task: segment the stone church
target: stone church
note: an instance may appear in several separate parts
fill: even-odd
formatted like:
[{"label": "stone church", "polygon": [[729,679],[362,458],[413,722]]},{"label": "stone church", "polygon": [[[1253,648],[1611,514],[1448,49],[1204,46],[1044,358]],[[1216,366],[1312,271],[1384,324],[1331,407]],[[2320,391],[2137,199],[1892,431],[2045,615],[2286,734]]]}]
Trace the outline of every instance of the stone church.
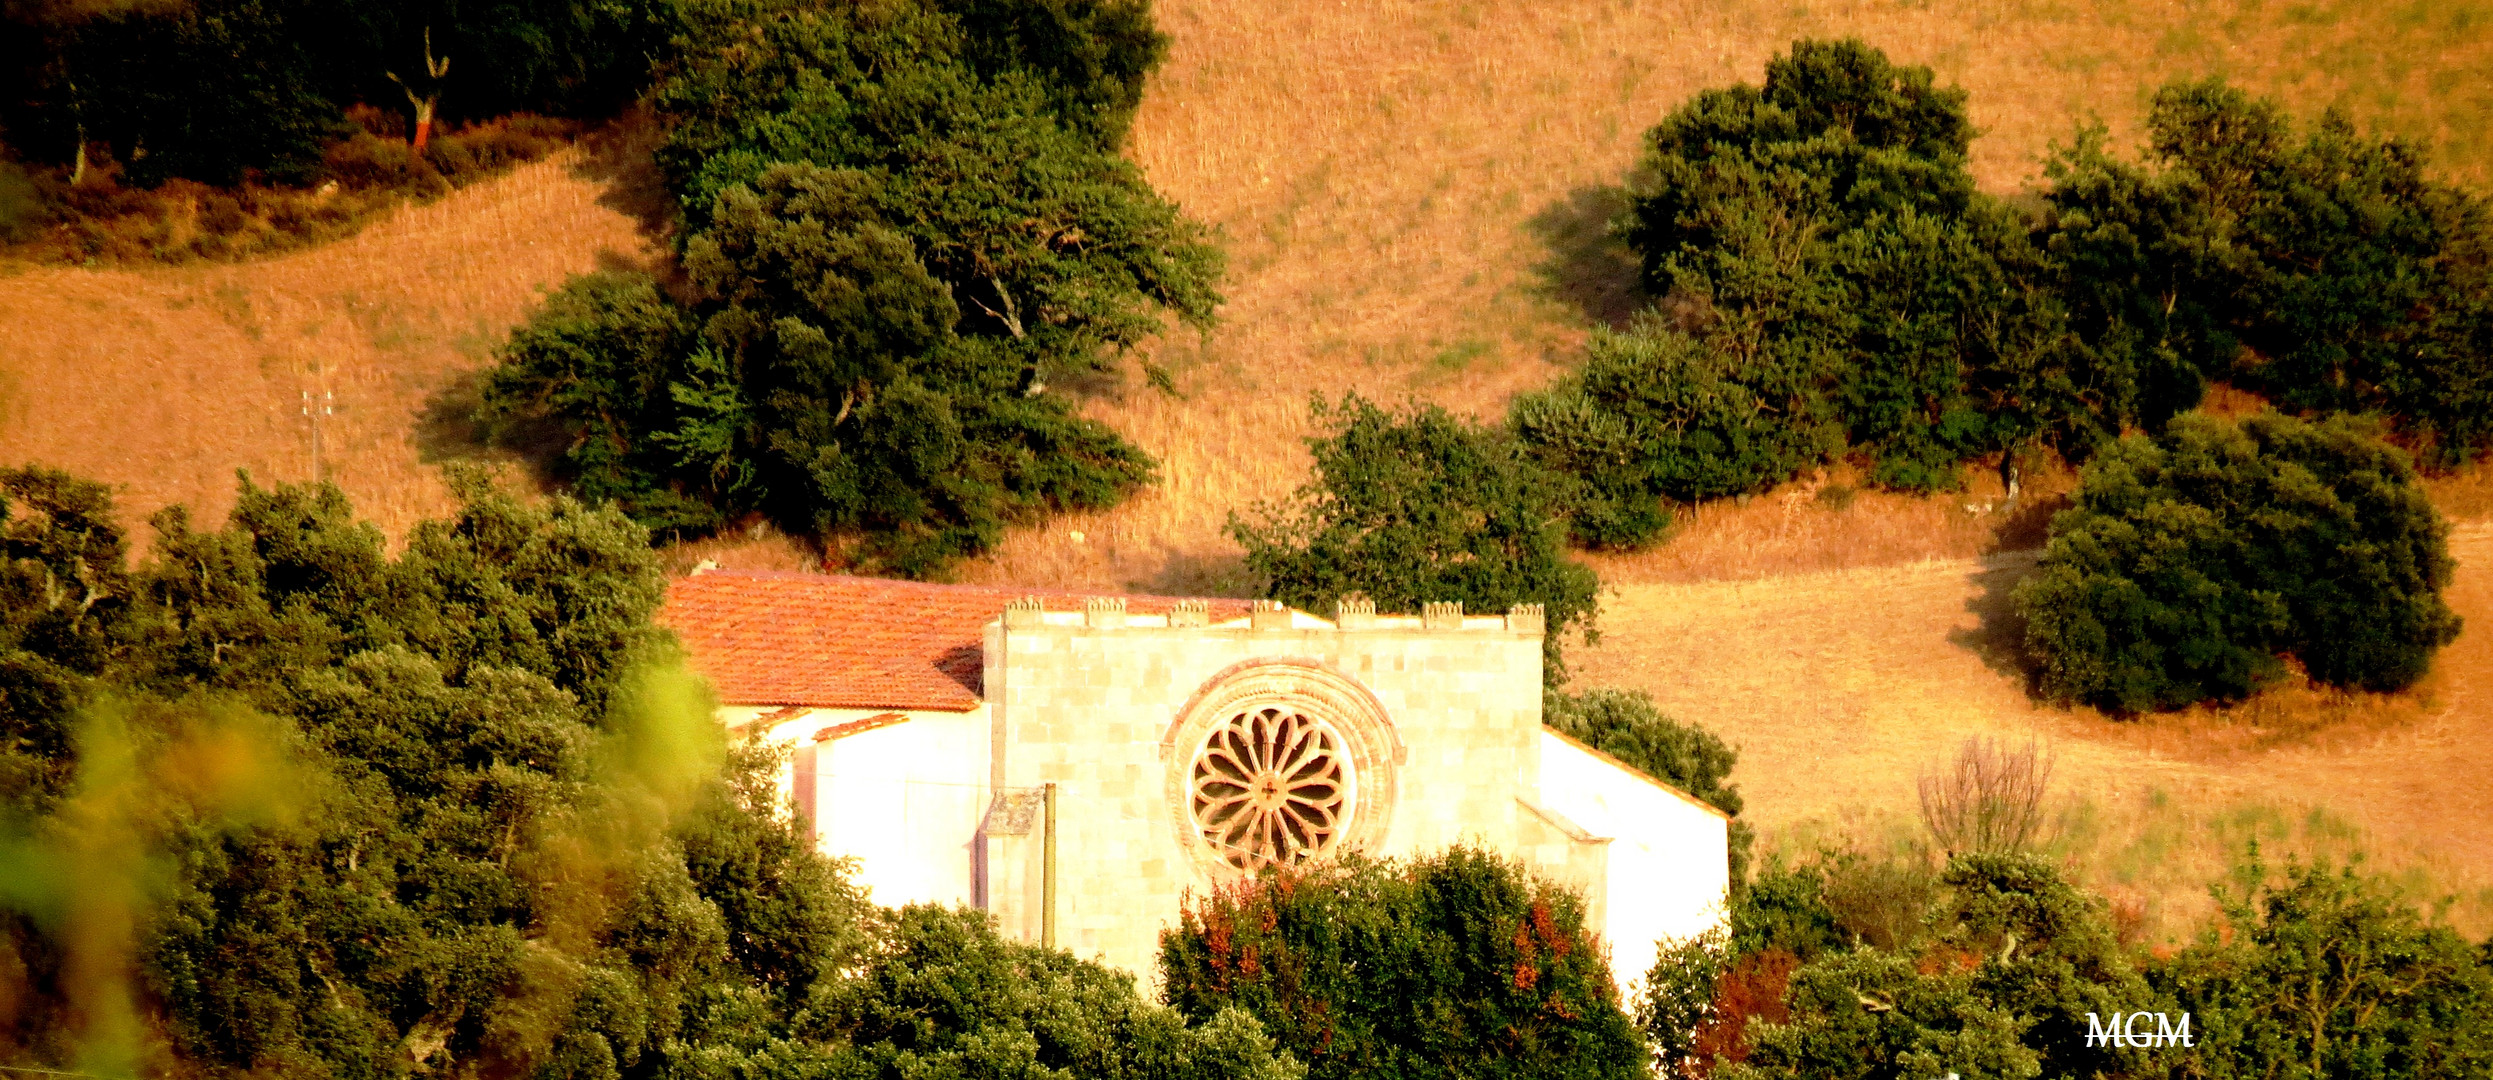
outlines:
[{"label": "stone church", "polygon": [[1153,977],[1158,937],[1187,895],[1268,867],[1354,850],[1385,856],[1432,852],[1460,842],[1496,849],[1580,890],[1625,990],[1651,966],[1658,941],[1698,934],[1724,919],[1727,820],[1712,807],[1541,725],[1543,617],[1534,606],[1486,616],[1434,604],[1418,617],[1380,616],[1364,605],[1344,604],[1329,619],[1263,602],[1043,592],[778,572],[704,570],[674,583],[662,614],[720,697],[726,725],[793,745],[785,789],[826,854],[856,859],[856,878],[880,904],[953,903],[990,911],[1005,932]]}]

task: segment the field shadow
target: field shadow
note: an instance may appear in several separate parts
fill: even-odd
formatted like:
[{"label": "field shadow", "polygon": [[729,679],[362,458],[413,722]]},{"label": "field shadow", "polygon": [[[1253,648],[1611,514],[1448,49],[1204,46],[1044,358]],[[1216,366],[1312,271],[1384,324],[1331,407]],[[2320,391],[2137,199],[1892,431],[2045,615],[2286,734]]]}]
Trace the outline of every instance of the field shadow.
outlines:
[{"label": "field shadow", "polygon": [[2016,586],[2032,573],[2039,552],[2017,551],[1985,556],[1974,578],[1979,591],[1966,603],[1966,610],[1978,618],[1976,626],[1950,631],[1950,642],[1973,653],[1993,672],[2014,679],[2030,695],[2039,688],[2039,669],[2024,646],[2027,624],[2016,608],[2013,593]]},{"label": "field shadow", "polygon": [[630,217],[653,248],[662,249],[675,228],[677,206],[653,157],[664,138],[664,128],[644,109],[635,109],[583,136],[578,142],[583,152],[574,174],[603,185],[596,204]]},{"label": "field shadow", "polygon": [[1573,307],[1595,324],[1621,328],[1648,301],[1640,285],[1640,268],[1635,254],[1609,227],[1628,207],[1627,189],[1619,185],[1596,185],[1577,189],[1528,219],[1526,225],[1548,254],[1532,268],[1538,280],[1538,294]]},{"label": "field shadow", "polygon": [[464,372],[425,399],[409,437],[422,464],[435,466],[456,462],[484,462],[518,466],[538,490],[549,490],[554,482],[554,465],[568,445],[568,437],[558,424],[550,420],[489,423],[483,416],[482,384],[485,371]]}]

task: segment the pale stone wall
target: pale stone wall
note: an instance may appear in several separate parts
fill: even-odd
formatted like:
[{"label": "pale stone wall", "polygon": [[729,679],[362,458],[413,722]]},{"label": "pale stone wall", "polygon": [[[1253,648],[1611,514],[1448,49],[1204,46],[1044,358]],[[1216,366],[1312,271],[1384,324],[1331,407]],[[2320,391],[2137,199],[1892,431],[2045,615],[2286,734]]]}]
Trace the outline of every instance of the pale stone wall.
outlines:
[{"label": "pale stone wall", "polygon": [[991,797],[989,709],[954,712],[843,708],[798,709],[731,705],[720,712],[731,731],[750,733],[788,748],[788,764],[780,774],[780,798],[812,831],[818,850],[831,857],[856,859],[852,877],[877,904],[931,903],[976,906],[980,903],[981,824]]},{"label": "pale stone wall", "polygon": [[[1541,638],[1537,621],[1513,631],[1500,617],[1463,619],[1460,628],[1423,629],[1414,619],[1375,619],[1369,627],[1345,629],[1299,614],[1268,630],[1243,622],[1210,627],[1168,627],[1158,619],[1089,626],[1082,615],[1032,613],[1023,625],[992,624],[987,633],[985,691],[993,715],[993,782],[999,790],[1059,785],[1057,945],[1149,977],[1155,966],[1158,933],[1174,920],[1184,895],[1236,876],[1189,849],[1185,809],[1172,798],[1171,772],[1190,768],[1196,747],[1163,745],[1188,701],[1250,662],[1287,660],[1348,678],[1371,694],[1400,742],[1394,805],[1360,810],[1390,812],[1390,826],[1371,854],[1390,855],[1435,851],[1461,841],[1514,852],[1523,838],[1521,797],[1531,792],[1540,775]],[[1041,829],[1024,836],[988,838],[989,906],[1007,933],[1037,941],[1041,932]]]},{"label": "pale stone wall", "polygon": [[1605,897],[1604,918],[1592,924],[1602,929],[1624,997],[1629,1001],[1656,959],[1658,941],[1686,939],[1720,926],[1728,916],[1724,906],[1728,884],[1728,819],[1713,807],[1643,776],[1563,735],[1543,729],[1539,779],[1542,805],[1593,837],[1607,837],[1600,892]]}]

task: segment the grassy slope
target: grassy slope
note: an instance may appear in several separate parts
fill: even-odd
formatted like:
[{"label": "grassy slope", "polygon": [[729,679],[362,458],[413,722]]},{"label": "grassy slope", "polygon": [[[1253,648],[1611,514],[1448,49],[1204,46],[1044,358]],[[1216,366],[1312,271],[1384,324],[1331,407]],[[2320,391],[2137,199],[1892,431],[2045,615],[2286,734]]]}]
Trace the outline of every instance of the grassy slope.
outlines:
[{"label": "grassy slope", "polygon": [[1624,586],[1605,598],[1601,643],[1577,653],[1580,680],[1646,689],[1673,715],[1720,731],[1743,748],[1736,775],[1767,838],[1805,846],[1821,835],[1898,839],[1915,829],[1917,775],[1950,759],[1965,737],[2039,738],[2055,748],[2064,848],[2099,885],[2159,904],[2164,930],[2201,910],[2200,887],[2220,877],[2231,849],[2257,836],[2274,852],[2369,848],[2379,864],[2408,873],[2429,893],[2462,895],[2455,915],[2482,934],[2493,924],[2493,704],[2493,528],[2479,524],[2460,530],[2452,545],[2462,569],[2449,597],[2471,629],[2439,657],[2432,675],[2410,693],[2339,697],[2300,690],[2279,691],[2231,712],[2197,711],[2127,723],[2033,704],[2009,655],[2008,590],[2031,563],[2032,554],[1787,576],[1762,581]]},{"label": "grassy slope", "polygon": [[[2133,133],[2153,87],[2168,79],[2222,72],[2312,112],[2328,104],[2425,141],[2455,178],[2481,183],[2493,165],[2493,87],[2481,75],[2493,58],[2493,5],[2457,2],[2353,3],[1923,0],[1817,3],[1620,0],[1363,0],[1357,4],[1158,0],[1176,48],[1139,116],[1132,150],[1158,188],[1224,231],[1234,261],[1224,324],[1207,338],[1183,335],[1161,354],[1187,374],[1183,403],[1139,393],[1097,410],[1166,461],[1168,485],[1114,513],[1022,533],[977,578],[1197,589],[1233,581],[1219,526],[1229,511],[1285,492],[1303,477],[1307,395],[1355,389],[1391,400],[1413,395],[1486,416],[1557,371],[1590,318],[1616,318],[1633,306],[1623,254],[1598,242],[1642,130],[1700,87],[1759,78],[1765,61],[1799,35],[1859,35],[1972,91],[1978,177],[1991,189],[2012,190],[2036,176],[2041,155],[2090,111]],[[1755,523],[1736,520],[1722,572],[1827,565],[1824,549],[1762,560],[1745,545]],[[1971,555],[1982,543],[1941,522],[1928,552]],[[1893,548],[1898,534],[1864,540]]]},{"label": "grassy slope", "polygon": [[354,496],[359,509],[395,532],[449,505],[433,463],[473,448],[462,402],[494,343],[565,275],[646,255],[634,218],[600,203],[608,185],[587,178],[574,151],[422,207],[406,208],[346,241],[308,252],[255,263],[136,269],[26,268],[0,280],[0,462],[41,461],[115,483],[133,521],[176,501],[213,522],[230,506],[238,468],[264,481],[309,479],[313,471],[310,421],[302,414],[302,394],[334,395],[335,413],[322,422],[322,470]]}]

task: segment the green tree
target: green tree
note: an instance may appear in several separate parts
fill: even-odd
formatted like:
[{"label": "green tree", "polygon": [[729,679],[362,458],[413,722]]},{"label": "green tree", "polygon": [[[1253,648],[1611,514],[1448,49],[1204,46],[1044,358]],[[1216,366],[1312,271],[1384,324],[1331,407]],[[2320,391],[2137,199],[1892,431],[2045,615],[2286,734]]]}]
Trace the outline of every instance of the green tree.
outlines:
[{"label": "green tree", "polygon": [[2358,874],[2355,867],[2291,863],[2274,875],[2253,851],[2232,887],[2216,890],[2229,938],[2211,931],[2153,976],[2194,1022],[2193,1075],[2213,1077],[2361,1078],[2473,1076],[2493,1067],[2493,961],[2445,926],[2428,923],[2378,878]]},{"label": "green tree", "polygon": [[[689,15],[684,60],[654,94],[671,130],[658,156],[683,207],[691,305],[668,316],[643,311],[655,286],[589,279],[571,287],[511,342],[488,398],[509,419],[551,421],[572,444],[566,463],[582,493],[612,494],[650,527],[694,533],[746,512],[766,512],[794,533],[866,533],[861,563],[923,575],[996,542],[1006,522],[1050,509],[1107,507],[1150,477],[1149,459],[1049,389],[1113,375],[1126,350],[1162,330],[1167,316],[1204,326],[1217,302],[1218,253],[1113,150],[1144,73],[1164,49],[1140,4],[992,3],[950,8],[916,2],[831,9],[774,3],[702,5]],[[651,354],[671,322],[694,330]]]},{"label": "green tree", "polygon": [[2148,117],[2148,166],[2123,163],[2107,152],[2101,128],[2086,130],[2048,165],[2055,218],[2043,231],[2044,244],[2062,259],[2077,321],[2098,351],[2140,373],[2143,418],[2151,427],[2195,404],[2207,380],[2228,378],[2260,390],[2298,413],[2385,411],[2438,462],[2462,460],[2484,444],[2493,365],[2480,345],[2488,339],[2487,216],[2481,199],[2427,179],[2422,151],[2398,141],[2364,136],[2333,111],[2300,136],[2280,105],[2212,79],[2161,88]]},{"label": "green tree", "polygon": [[[2073,338],[2046,254],[2032,247],[2023,215],[1976,192],[1965,160],[1972,132],[1962,90],[1935,87],[1929,69],[1896,65],[1875,48],[1849,41],[1800,41],[1768,64],[1764,85],[1706,90],[1656,126],[1621,235],[1642,255],[1647,290],[1674,297],[1686,328],[1706,340],[1705,350],[1679,347],[1681,355],[1721,359],[1653,371],[1648,402],[1707,402],[1709,407],[1680,419],[1613,404],[1658,463],[1691,457],[1701,470],[1659,470],[1647,481],[1657,493],[1688,483],[1673,471],[1712,473],[1682,497],[1740,492],[1775,484],[1846,445],[1872,459],[1873,479],[1890,487],[1923,490],[1956,487],[1961,462],[1988,453],[2013,457],[2038,441],[2078,454],[2118,429],[2130,406],[2131,380]],[[1726,429],[1783,428],[1733,436]]]},{"label": "green tree", "polygon": [[2087,468],[2075,508],[2054,521],[2052,540],[2037,572],[2016,591],[2045,695],[2126,712],[2240,698],[2281,676],[2288,657],[2322,683],[2373,690],[2399,689],[2422,677],[2435,650],[2456,637],[2460,622],[2440,597],[2452,574],[2444,522],[2423,495],[2406,454],[2342,417],[2315,425],[2270,413],[2238,424],[2194,415],[2179,417],[2158,438],[2127,438]]},{"label": "green tree", "polygon": [[1567,506],[1569,527],[1576,541],[1598,547],[1631,547],[1658,538],[1671,521],[1658,500],[1686,502],[1759,491],[1833,454],[1842,445],[1842,433],[1809,383],[1792,381],[1781,368],[1752,366],[1723,339],[1692,336],[1647,313],[1625,331],[1595,331],[1582,370],[1554,387],[1519,399],[1511,413],[1511,425],[1537,461],[1579,485]]},{"label": "green tree", "polygon": [[1597,605],[1592,571],[1567,557],[1551,479],[1501,430],[1469,424],[1431,405],[1394,413],[1350,394],[1337,405],[1314,402],[1315,416],[1331,433],[1309,439],[1317,475],[1284,504],[1258,507],[1259,522],[1233,516],[1227,530],[1246,549],[1246,566],[1265,580],[1269,596],[1302,609],[1325,610],[1344,597],[1363,594],[1383,611],[1417,612],[1426,602],[1456,601],[1477,612],[1497,612],[1523,602],[1544,606],[1552,685],[1564,675],[1558,649],[1564,632],[1588,625]]},{"label": "green tree", "polygon": [[1635,1077],[1643,1075],[1645,1050],[1621,1009],[1602,954],[1585,928],[1581,899],[1490,854],[1460,847],[1410,862],[1375,861],[1354,855],[1245,882],[1195,899],[1160,940],[1164,996],[1178,1011],[1201,1023],[1234,1008],[1252,1014],[1318,1080],[1357,1077]]}]

